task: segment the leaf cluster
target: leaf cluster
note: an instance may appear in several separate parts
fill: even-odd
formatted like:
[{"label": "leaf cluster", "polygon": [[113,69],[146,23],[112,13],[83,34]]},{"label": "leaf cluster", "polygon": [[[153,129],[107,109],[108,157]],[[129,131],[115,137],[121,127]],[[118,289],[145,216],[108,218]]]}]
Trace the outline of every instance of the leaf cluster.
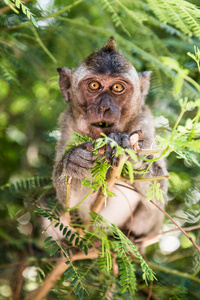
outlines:
[{"label": "leaf cluster", "polygon": [[38,27],[38,25],[34,17],[34,15],[26,5],[24,5],[23,1],[17,0],[3,0],[5,4],[9,6],[16,14],[19,14],[19,10],[21,9],[23,13],[24,14],[28,17],[27,18],[31,20],[34,25],[34,26]]}]

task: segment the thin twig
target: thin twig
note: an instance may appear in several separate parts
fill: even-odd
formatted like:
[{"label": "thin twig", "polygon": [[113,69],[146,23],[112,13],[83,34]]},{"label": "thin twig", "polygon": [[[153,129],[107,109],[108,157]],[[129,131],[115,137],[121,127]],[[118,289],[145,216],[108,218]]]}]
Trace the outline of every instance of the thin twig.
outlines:
[{"label": "thin twig", "polygon": [[200,279],[190,274],[171,269],[172,268],[167,268],[160,264],[159,265],[152,262],[148,262],[149,267],[150,267],[154,270],[158,270],[164,272],[168,274],[172,274],[178,276],[189,279],[192,281],[194,281],[198,283],[200,283]]},{"label": "thin twig", "polygon": [[[171,230],[163,231],[153,236],[149,237],[145,237],[139,238],[133,241],[137,243],[138,242],[145,242],[150,240],[154,240],[154,239],[158,241],[159,241],[160,237],[161,237],[166,234],[172,233],[179,232],[179,229],[169,229]],[[189,232],[187,231],[192,231],[198,229],[200,229],[200,225],[195,225],[197,226],[192,226],[183,228],[184,231]]]},{"label": "thin twig", "polygon": [[[154,202],[151,200],[149,201],[155,206],[164,214],[176,225],[179,229],[190,241],[195,247],[200,254],[200,249],[196,243],[194,241],[186,232],[186,231],[177,224],[170,215],[161,208]],[[123,184],[123,187],[133,190],[135,189],[130,186],[124,186]],[[118,185],[120,184],[115,184]]]},{"label": "thin twig", "polygon": [[[65,259],[58,262],[55,267],[51,272],[45,279],[42,285],[38,288],[29,294],[26,300],[41,300],[45,298],[51,289],[52,288],[53,288],[57,280],[61,277],[64,272],[70,265],[66,265],[66,259]],[[96,259],[98,256],[98,252],[93,251],[88,253],[87,257],[83,251],[76,254],[75,254],[71,257],[71,261],[74,261],[86,259]]]},{"label": "thin twig", "polygon": [[190,241],[195,247],[200,254],[200,248],[198,246],[191,237],[187,234],[185,230],[178,225],[176,221],[174,221],[172,217],[166,212],[155,203],[154,201],[150,200],[151,203],[155,206],[164,214],[177,226],[180,230]]},{"label": "thin twig", "polygon": [[[169,179],[170,177],[170,176],[168,173],[167,175],[159,176],[152,177],[146,178],[134,178],[134,182],[142,182],[153,181],[158,180]],[[121,181],[130,183],[130,179],[120,176],[119,179]]]},{"label": "thin twig", "polygon": [[151,155],[163,152],[166,150],[164,149],[141,149],[138,154],[141,155]]},{"label": "thin twig", "polygon": [[[70,189],[72,177],[70,175],[67,179],[66,186],[66,209],[69,209],[70,205]],[[66,216],[69,226],[71,222],[70,214],[69,210],[66,214]]]},{"label": "thin twig", "polygon": [[49,57],[53,62],[54,63],[56,64],[57,62],[56,58],[55,58],[45,45],[41,39],[36,29],[34,28],[36,27],[32,27],[32,30],[34,35],[36,39],[36,40],[43,50]]}]

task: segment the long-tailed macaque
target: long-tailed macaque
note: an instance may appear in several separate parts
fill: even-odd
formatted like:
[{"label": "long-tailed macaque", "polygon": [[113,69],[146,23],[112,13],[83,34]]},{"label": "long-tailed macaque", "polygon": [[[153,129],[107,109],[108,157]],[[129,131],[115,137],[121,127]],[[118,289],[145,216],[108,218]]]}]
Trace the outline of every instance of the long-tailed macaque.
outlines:
[{"label": "long-tailed macaque", "polygon": [[[60,120],[61,137],[57,146],[57,152],[53,175],[53,180],[59,201],[65,205],[66,197],[66,175],[70,175],[72,179],[70,191],[70,207],[77,205],[86,195],[90,191],[86,188],[81,188],[81,179],[89,175],[88,169],[93,167],[95,163],[95,156],[91,151],[94,147],[89,143],[85,143],[65,152],[66,144],[72,139],[72,131],[96,139],[103,133],[112,138],[120,145],[125,148],[130,147],[129,134],[135,130],[142,130],[143,133],[142,138],[143,141],[142,148],[147,149],[151,149],[154,144],[154,135],[155,133],[153,119],[150,109],[145,104],[145,98],[149,89],[151,72],[145,72],[138,74],[136,70],[131,64],[120,52],[116,51],[114,38],[111,37],[105,46],[84,59],[82,63],[74,70],[70,70],[66,68],[58,68],[60,88],[66,102],[69,103],[69,107],[60,115]],[[131,229],[132,236],[137,237],[152,235],[159,231],[163,221],[163,215],[153,204],[145,201],[145,194],[150,184],[149,182],[137,182],[132,185],[132,189],[128,188],[128,184],[123,183],[124,186],[114,186],[113,191],[115,196],[108,198],[106,206],[101,209],[100,214],[110,222],[115,224],[121,229],[125,231]],[[166,174],[165,160],[161,159],[152,164],[149,169],[149,173],[144,177],[152,177]],[[108,144],[105,153],[105,159],[112,162],[113,167],[118,164],[118,159],[114,155],[113,150]],[[89,210],[94,202],[96,195],[90,195],[80,206]],[[78,209],[78,213],[84,224],[89,221],[89,215],[86,210]],[[161,180],[160,183],[164,193],[167,189],[167,180]],[[60,220],[66,224],[65,216]]]}]

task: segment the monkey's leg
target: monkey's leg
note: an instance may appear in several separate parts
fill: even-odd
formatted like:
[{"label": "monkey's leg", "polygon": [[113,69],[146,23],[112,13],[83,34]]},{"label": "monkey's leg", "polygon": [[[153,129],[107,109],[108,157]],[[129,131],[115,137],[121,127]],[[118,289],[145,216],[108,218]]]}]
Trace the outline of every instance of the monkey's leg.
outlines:
[{"label": "monkey's leg", "polygon": [[164,216],[153,204],[149,202],[145,202],[141,201],[136,209],[133,213],[133,216],[132,221],[130,218],[126,224],[126,229],[131,229],[132,232],[134,236],[138,237],[143,236],[148,236],[156,234],[161,228],[163,221]]},{"label": "monkey's leg", "polygon": [[123,227],[124,225],[131,216],[133,211],[134,211],[140,202],[141,200],[141,195],[138,193],[132,190],[127,189],[124,183],[123,182],[124,187],[120,186],[121,187],[114,186],[113,190],[111,191],[115,193],[115,196],[108,198],[107,204],[101,209],[100,214],[101,215],[107,220],[112,223],[113,223],[119,227]]}]

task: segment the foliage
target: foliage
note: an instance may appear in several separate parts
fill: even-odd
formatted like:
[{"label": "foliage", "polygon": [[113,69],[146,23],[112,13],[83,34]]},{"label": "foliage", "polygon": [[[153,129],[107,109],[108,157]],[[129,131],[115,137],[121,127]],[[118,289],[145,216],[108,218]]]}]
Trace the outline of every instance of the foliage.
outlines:
[{"label": "foliage", "polygon": [[[58,205],[50,178],[55,154],[55,142],[59,135],[57,128],[57,117],[64,108],[57,82],[56,68],[64,66],[75,68],[84,57],[102,46],[111,35],[115,37],[118,47],[138,71],[152,70],[151,88],[147,101],[154,113],[159,147],[165,150],[163,155],[167,157],[170,180],[168,213],[184,227],[198,225],[200,220],[199,205],[200,188],[199,163],[200,159],[199,124],[200,111],[199,94],[199,47],[200,30],[198,1],[194,0],[161,1],[157,0],[106,0],[96,1],[88,0],[60,1],[15,1],[0,1],[0,129],[0,178],[1,183],[0,196],[0,232],[1,244],[0,295],[2,299],[11,299],[14,294],[16,300],[24,298],[41,283],[52,268],[55,260],[62,254],[67,257],[66,272],[48,295],[48,299],[82,299],[145,299],[151,296],[159,299],[199,299],[199,257],[190,244],[184,242],[179,233],[171,233],[176,242],[182,241],[177,250],[169,250],[173,243],[163,236],[162,240],[168,244],[168,252],[159,244],[149,246],[146,251],[147,263],[156,273],[157,281],[147,287],[142,278],[142,272],[152,278],[145,264],[141,267],[137,260],[125,254],[136,251],[133,244],[111,224],[93,215],[92,225],[97,229],[94,234],[87,228],[83,228],[87,235],[83,238],[79,233],[73,233],[62,225],[59,218],[62,214],[62,208]],[[35,210],[58,226],[64,236],[69,235],[72,243],[65,245],[59,244],[51,238],[42,242],[40,223]],[[70,255],[76,250],[86,251],[95,248],[100,254],[98,259],[71,262]],[[104,185],[106,193],[105,171],[107,167],[97,163],[97,170],[88,184]],[[120,274],[116,279],[112,267],[118,253],[117,263]],[[149,193],[151,197],[158,192],[157,183],[150,186]],[[128,163],[123,171],[133,181],[131,167]],[[105,235],[102,226],[108,226],[111,233],[111,239]],[[137,157],[151,162],[159,157]],[[193,235],[199,244],[199,230],[194,230]],[[164,230],[171,229],[170,221],[165,220]],[[41,199],[46,202],[46,209],[40,206]],[[77,218],[73,228],[81,227]],[[105,250],[111,248],[111,255]],[[135,296],[130,295],[135,290]]]},{"label": "foliage", "polygon": [[32,13],[31,13],[29,8],[23,4],[23,1],[17,0],[4,0],[5,4],[6,4],[17,14],[19,14],[19,11],[20,7],[22,11],[28,18],[29,19],[30,19],[35,26],[38,27],[38,26],[34,18]]}]

